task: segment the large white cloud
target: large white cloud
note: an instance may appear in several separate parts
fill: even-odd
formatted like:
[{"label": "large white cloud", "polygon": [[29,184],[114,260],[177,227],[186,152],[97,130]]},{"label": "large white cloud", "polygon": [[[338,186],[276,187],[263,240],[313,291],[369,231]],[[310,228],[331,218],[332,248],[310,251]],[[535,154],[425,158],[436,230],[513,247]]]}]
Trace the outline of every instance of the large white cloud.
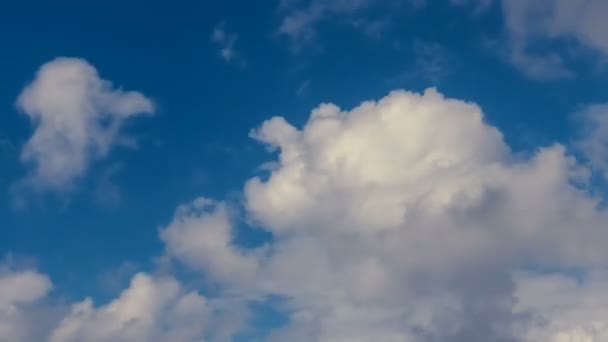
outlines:
[{"label": "large white cloud", "polygon": [[152,101],[139,92],[115,89],[109,81],[101,79],[94,67],[82,59],[70,58],[58,58],[43,65],[38,71],[34,80],[22,91],[17,101],[18,108],[28,116],[34,126],[34,132],[23,148],[21,156],[22,162],[31,167],[30,173],[24,180],[24,184],[36,190],[66,191],[72,188],[75,180],[84,175],[91,163],[106,156],[114,145],[121,142],[121,125],[129,118],[143,114],[150,114],[155,110]]},{"label": "large white cloud", "polygon": [[[274,332],[271,341],[518,341],[533,336],[550,336],[556,341],[567,334],[576,334],[577,324],[565,325],[557,321],[569,311],[581,322],[588,317],[577,316],[576,308],[564,307],[560,313],[527,297],[534,278],[519,279],[519,271],[538,268],[559,270],[574,267],[589,269],[606,265],[608,253],[604,247],[608,234],[604,224],[608,215],[585,189],[587,171],[558,144],[540,149],[527,159],[512,153],[498,130],[486,123],[477,105],[444,97],[432,88],[421,94],[397,91],[376,102],[370,100],[347,112],[329,103],[314,109],[308,122],[300,130],[279,117],[267,121],[251,135],[279,151],[279,157],[267,177],[250,179],[244,187],[245,207],[250,220],[273,234],[273,240],[255,250],[244,250],[234,243],[235,229],[223,203],[209,205],[208,199],[179,209],[173,222],[162,231],[168,254],[207,274],[210,280],[221,284],[226,292],[257,296],[273,295],[282,298],[290,316],[290,324]],[[593,316],[604,325],[606,320],[597,309]],[[546,324],[530,317],[540,317],[554,323]],[[206,206],[207,211],[185,209]]]},{"label": "large white cloud", "polygon": [[168,255],[178,258],[193,267],[209,272],[212,277],[217,280],[230,279],[246,279],[252,276],[257,270],[258,265],[254,259],[249,258],[234,247],[233,242],[232,228],[228,210],[224,203],[216,203],[210,199],[200,198],[190,204],[181,206],[177,210],[171,225],[161,232],[161,238],[165,242]]},{"label": "large white cloud", "polygon": [[349,111],[325,103],[314,110],[306,124],[299,129],[280,117],[271,118],[251,133],[253,137],[278,151],[278,159],[270,164],[269,175],[249,179],[244,186],[244,208],[248,221],[271,233],[273,238],[258,248],[245,248],[236,243],[238,218],[228,203],[201,198],[178,208],[173,219],[160,233],[168,256],[201,273],[215,291],[213,297],[204,297],[171,277],[141,273],[134,276],[128,288],[110,302],[96,307],[90,298],[61,311],[34,334],[38,312],[52,285],[46,276],[32,271],[8,272],[0,277],[0,303],[5,309],[0,317],[0,336],[12,341],[88,342],[127,341],[227,341],[246,326],[248,304],[275,297],[290,323],[272,332],[266,341],[347,341],[600,341],[608,334],[606,266],[608,233],[605,224],[608,214],[588,189],[588,170],[557,144],[543,148],[526,157],[512,153],[498,130],[485,122],[480,108],[474,104],[445,97],[432,88],[421,94],[397,90],[378,101],[368,101]]}]

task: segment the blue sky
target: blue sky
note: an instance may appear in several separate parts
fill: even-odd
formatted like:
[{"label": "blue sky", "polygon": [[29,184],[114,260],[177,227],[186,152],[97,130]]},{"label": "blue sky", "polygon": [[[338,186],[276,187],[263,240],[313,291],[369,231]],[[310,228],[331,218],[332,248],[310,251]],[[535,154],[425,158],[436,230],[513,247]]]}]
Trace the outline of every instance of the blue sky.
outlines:
[{"label": "blue sky", "polygon": [[[592,305],[557,310],[546,303],[583,302],[607,285],[603,248],[604,190],[608,139],[607,74],[608,41],[601,15],[608,11],[602,0],[548,1],[469,0],[415,1],[321,0],[207,3],[199,1],[29,1],[0,4],[0,190],[0,250],[4,256],[0,285],[28,272],[53,283],[23,300],[0,294],[0,305],[21,309],[18,327],[29,327],[38,311],[60,313],[43,328],[0,334],[2,341],[146,341],[153,335],[162,340],[333,341],[395,341],[558,340],[559,336],[588,336],[596,342],[608,337],[608,328],[588,328],[586,319],[605,320],[606,306]],[[90,327],[119,324],[103,310],[140,284],[156,283],[158,291],[180,286],[172,301],[193,292],[209,301],[210,314],[178,319],[161,310],[150,320],[169,326],[160,333],[146,325],[99,332]],[[465,242],[461,245],[438,241],[427,246],[437,251],[435,257],[383,252],[376,232],[386,232],[405,247],[414,239],[404,231],[423,229],[416,237],[424,237],[430,226]],[[477,271],[488,275],[478,285],[490,304],[514,297],[519,304],[501,311],[494,306],[477,311],[468,303]],[[342,120],[341,128],[319,128],[311,111],[323,103],[334,103],[344,114],[317,114]],[[356,284],[357,265],[361,265],[364,292],[389,293],[397,308],[378,294],[351,300],[343,282]],[[70,317],[70,306],[91,295],[96,305],[90,318]],[[84,81],[84,94],[56,80],[71,72],[77,82]],[[548,320],[546,325],[527,318],[525,333],[517,329],[522,312]],[[185,326],[162,321],[193,320],[196,333],[180,335]],[[572,267],[589,276],[589,283],[572,281]],[[457,298],[458,303],[427,301],[426,296]],[[463,225],[496,232],[472,236]],[[502,328],[494,330],[491,320],[508,313]],[[488,318],[475,329],[467,326],[478,314]],[[409,292],[422,284],[435,284],[428,293]],[[377,315],[361,313],[360,305],[377,308]],[[323,269],[333,267],[336,280],[327,280]],[[77,327],[74,333],[61,332],[70,321]],[[534,291],[548,285],[545,301]],[[363,101],[379,103],[350,112]],[[63,157],[69,159],[56,170],[51,164]],[[420,318],[406,310],[429,312],[428,317]],[[438,167],[426,167],[429,158],[437,158]],[[456,304],[455,315],[444,314],[448,306]],[[476,109],[483,112],[483,121],[475,121]],[[392,118],[392,110],[409,119]],[[463,331],[439,323],[450,321]],[[558,270],[547,275],[537,269]],[[398,275],[388,280],[382,272]],[[183,213],[175,208],[192,205]]]}]

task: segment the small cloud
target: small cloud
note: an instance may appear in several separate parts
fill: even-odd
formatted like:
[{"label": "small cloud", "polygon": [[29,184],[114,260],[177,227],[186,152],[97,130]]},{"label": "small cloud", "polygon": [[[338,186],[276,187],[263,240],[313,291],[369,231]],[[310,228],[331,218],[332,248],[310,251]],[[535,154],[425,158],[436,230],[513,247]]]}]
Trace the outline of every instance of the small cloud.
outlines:
[{"label": "small cloud", "polygon": [[[398,73],[394,76],[387,79],[387,83],[400,83],[406,80],[423,80],[435,86],[439,84],[454,71],[455,65],[455,58],[445,47],[438,43],[432,42],[415,41],[408,52],[412,54],[413,63],[405,70]],[[399,51],[407,50],[399,40],[392,44]]]},{"label": "small cloud", "polygon": [[414,45],[414,53],[416,57],[416,67],[417,71],[422,77],[431,81],[435,84],[445,77],[450,73],[452,63],[448,51],[443,46],[437,43],[421,42],[416,42]]},{"label": "small cloud", "polygon": [[305,96],[308,91],[310,87],[311,81],[307,79],[307,80],[302,81],[299,85],[296,90],[296,95],[300,97]]},{"label": "small cloud", "polygon": [[122,201],[122,193],[120,188],[112,179],[116,173],[120,171],[122,165],[118,164],[114,164],[103,172],[93,192],[93,198],[100,206],[107,208],[114,208],[120,205]]},{"label": "small cloud", "polygon": [[[392,21],[394,13],[402,13],[403,5],[418,9],[425,4],[424,0],[383,1],[361,0],[346,1],[342,0],[318,0],[302,1],[284,0],[280,2],[279,11],[282,17],[277,33],[288,38],[293,52],[299,52],[305,46],[311,45],[314,41],[317,34],[317,26],[323,22],[334,21],[345,24],[363,33],[373,39],[380,39]],[[369,9],[379,9],[379,17],[370,16]]]},{"label": "small cloud", "polygon": [[216,44],[219,49],[219,55],[225,62],[229,63],[235,60],[238,56],[238,55],[235,49],[235,45],[239,37],[236,34],[227,32],[225,28],[225,24],[222,22],[217,25],[213,28],[211,35],[211,41]]},{"label": "small cloud", "polygon": [[124,261],[120,266],[104,271],[99,277],[99,282],[103,289],[112,292],[117,291],[123,288],[128,283],[130,278],[135,274],[136,274],[139,267],[135,263],[128,261]]},{"label": "small cloud", "polygon": [[22,149],[21,154],[21,161],[28,169],[28,175],[15,185],[13,191],[29,190],[40,193],[49,192],[60,194],[68,193],[75,188],[75,183],[86,175],[93,163],[106,158],[114,146],[123,144],[129,139],[125,137],[122,128],[125,122],[135,117],[154,114],[155,104],[140,92],[134,91],[127,91],[114,87],[111,82],[101,78],[95,68],[84,60],[76,58],[58,58],[43,65],[36,74],[36,78],[21,92],[17,101],[17,108],[30,119],[34,129],[33,133]]}]

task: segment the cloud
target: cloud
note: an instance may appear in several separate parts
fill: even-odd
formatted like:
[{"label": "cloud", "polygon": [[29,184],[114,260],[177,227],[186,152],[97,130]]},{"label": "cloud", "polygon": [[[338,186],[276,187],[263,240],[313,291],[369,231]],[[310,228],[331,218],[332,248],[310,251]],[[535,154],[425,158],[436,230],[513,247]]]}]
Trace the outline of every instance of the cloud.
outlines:
[{"label": "cloud", "polygon": [[104,207],[109,208],[114,208],[119,206],[122,200],[122,193],[120,188],[112,179],[121,169],[121,164],[113,164],[102,172],[102,173],[93,192],[92,196],[95,202]]},{"label": "cloud", "polygon": [[154,104],[141,93],[114,88],[111,82],[101,79],[94,67],[82,59],[70,58],[58,58],[43,65],[38,71],[34,80],[24,88],[17,100],[17,106],[30,120],[34,128],[34,132],[23,148],[21,154],[21,161],[31,169],[20,185],[32,190],[43,191],[64,192],[73,189],[75,181],[83,177],[92,163],[106,157],[114,145],[127,142],[121,135],[121,128],[127,119],[154,112]]},{"label": "cloud", "polygon": [[529,310],[542,314],[537,318],[541,321],[536,327],[527,333],[527,341],[552,341],[556,342],[577,341],[604,341],[608,339],[608,297],[605,292],[608,287],[608,276],[604,270],[594,270],[582,279],[564,274],[522,274],[517,277],[518,288],[517,294],[521,304],[519,310]]},{"label": "cloud", "polygon": [[[414,41],[411,45],[411,52],[414,62],[404,70],[386,79],[386,82],[390,84],[397,84],[413,80],[426,82],[436,86],[441,83],[452,74],[457,67],[457,60],[450,51],[440,44],[434,42]],[[401,42],[395,42],[394,46],[398,49],[403,49]]]},{"label": "cloud", "polygon": [[[52,290],[52,284],[48,277],[35,271],[29,270],[18,271],[4,268],[0,272],[0,340],[5,341],[23,342],[35,341],[40,337],[40,333],[44,331],[45,324],[41,319],[48,318],[42,309],[34,306]],[[40,319],[39,323],[34,321]]]},{"label": "cloud", "polygon": [[222,22],[214,27],[211,34],[211,38],[212,42],[216,44],[219,49],[219,54],[225,62],[229,63],[235,60],[239,56],[235,49],[235,45],[239,37],[235,34],[227,32],[225,28],[225,24]]},{"label": "cloud", "polygon": [[49,342],[102,342],[173,341],[200,341],[206,326],[206,322],[210,312],[206,299],[195,292],[185,292],[177,281],[171,278],[155,278],[146,274],[139,273],[134,276],[129,287],[117,298],[102,307],[95,307],[90,298],[73,305],[70,314],[64,318],[51,334]]},{"label": "cloud", "polygon": [[303,127],[295,127],[281,117],[273,117],[251,132],[251,136],[279,153],[266,175],[249,179],[243,186],[243,208],[246,220],[273,236],[258,247],[242,247],[238,242],[239,216],[230,203],[201,197],[178,207],[171,222],[160,230],[166,256],[201,275],[213,295],[202,296],[171,276],[137,273],[123,292],[108,303],[96,306],[90,298],[73,304],[69,310],[48,320],[46,333],[30,337],[31,326],[40,321],[31,311],[41,306],[52,285],[46,276],[32,271],[10,272],[0,278],[0,304],[19,314],[0,317],[0,331],[12,341],[89,342],[120,341],[226,341],[251,325],[250,305],[275,297],[277,308],[288,315],[288,323],[272,331],[264,340],[337,342],[342,341],[568,341],[573,339],[602,340],[607,331],[605,295],[608,283],[606,273],[608,230],[604,229],[608,214],[588,187],[588,169],[558,144],[544,147],[525,158],[513,153],[499,130],[486,122],[478,105],[446,97],[431,87],[422,93],[395,91],[377,101],[367,101],[348,111],[326,102],[313,110]]},{"label": "cloud", "polygon": [[317,34],[317,27],[320,23],[332,19],[346,22],[353,27],[363,32],[369,36],[377,38],[387,26],[391,11],[381,18],[368,18],[365,14],[366,10],[376,7],[386,7],[398,10],[404,5],[410,5],[416,7],[422,6],[425,2],[424,0],[384,1],[356,0],[308,0],[304,1],[292,0],[281,0],[279,8],[282,15],[281,23],[278,29],[278,33],[289,38],[294,51],[298,51],[304,46],[313,42]]},{"label": "cloud", "polygon": [[[205,199],[181,207],[173,221],[161,233],[168,255],[203,274],[225,294],[240,293],[246,301],[268,296],[281,299],[281,307],[289,312],[289,324],[272,332],[269,341],[521,341],[537,332],[551,337],[573,332],[577,324],[592,316],[596,321],[607,323],[601,311],[582,317],[572,300],[553,311],[536,302],[542,298],[530,298],[528,284],[517,275],[536,269],[565,270],[575,268],[588,272],[605,266],[608,255],[604,243],[608,237],[605,225],[608,214],[583,187],[587,171],[560,144],[542,148],[525,160],[512,153],[498,130],[485,122],[480,108],[473,103],[447,98],[431,88],[421,94],[396,90],[378,101],[367,101],[349,111],[328,103],[314,109],[304,127],[294,127],[281,117],[271,118],[251,133],[253,137],[280,152],[267,177],[250,179],[244,186],[244,207],[249,220],[271,233],[273,238],[262,246],[245,250],[234,241],[238,231],[224,204]],[[571,314],[565,326],[558,320]]]},{"label": "cloud", "polygon": [[580,138],[575,143],[576,146],[590,162],[594,168],[600,171],[605,177],[608,176],[608,104],[598,104],[587,106],[577,117],[583,124],[583,130]]},{"label": "cloud", "polygon": [[37,342],[41,341],[56,342],[174,342],[196,342],[205,340],[218,341],[229,341],[236,331],[241,329],[247,317],[247,308],[237,303],[233,304],[226,300],[208,299],[197,292],[189,290],[171,276],[153,275],[142,273],[135,274],[131,279],[129,286],[118,296],[105,305],[95,306],[91,297],[67,307],[62,303],[50,300],[48,296],[53,285],[47,276],[32,270],[17,271],[4,269],[0,274],[0,340],[15,342]]},{"label": "cloud", "polygon": [[180,206],[176,211],[173,221],[161,232],[161,238],[166,246],[168,256],[175,257],[195,268],[208,271],[213,278],[218,280],[225,279],[243,279],[252,276],[257,270],[256,262],[245,255],[234,247],[229,213],[225,203],[217,203],[212,200],[204,198],[200,198],[189,204]]},{"label": "cloud", "polygon": [[[566,78],[574,76],[574,72],[568,65],[568,61],[573,58],[566,50],[557,48],[558,43],[566,44],[574,42],[580,47],[591,50],[605,57],[608,53],[608,39],[605,34],[608,29],[608,24],[604,19],[605,14],[608,10],[608,3],[602,0],[503,0],[499,1],[504,18],[508,39],[508,57],[512,64],[529,77],[539,80]],[[485,0],[470,1],[462,0],[452,0],[452,4],[459,5],[467,3],[476,3],[483,8],[488,8],[491,1]]]}]

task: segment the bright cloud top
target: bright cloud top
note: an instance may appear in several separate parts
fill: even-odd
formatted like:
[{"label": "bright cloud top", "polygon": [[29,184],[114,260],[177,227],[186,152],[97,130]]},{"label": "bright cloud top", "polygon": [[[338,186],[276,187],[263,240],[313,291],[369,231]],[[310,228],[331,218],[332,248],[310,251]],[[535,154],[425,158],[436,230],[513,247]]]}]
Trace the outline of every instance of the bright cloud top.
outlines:
[{"label": "bright cloud top", "polygon": [[22,92],[17,101],[17,106],[31,121],[34,126],[34,132],[23,148],[21,155],[21,161],[32,168],[24,183],[35,190],[63,191],[71,189],[77,179],[83,176],[92,162],[105,157],[113,146],[119,143],[128,143],[120,134],[124,121],[135,116],[154,113],[154,103],[139,92],[115,89],[111,82],[101,79],[94,67],[83,60],[72,58],[59,58],[42,65],[35,78]]}]

